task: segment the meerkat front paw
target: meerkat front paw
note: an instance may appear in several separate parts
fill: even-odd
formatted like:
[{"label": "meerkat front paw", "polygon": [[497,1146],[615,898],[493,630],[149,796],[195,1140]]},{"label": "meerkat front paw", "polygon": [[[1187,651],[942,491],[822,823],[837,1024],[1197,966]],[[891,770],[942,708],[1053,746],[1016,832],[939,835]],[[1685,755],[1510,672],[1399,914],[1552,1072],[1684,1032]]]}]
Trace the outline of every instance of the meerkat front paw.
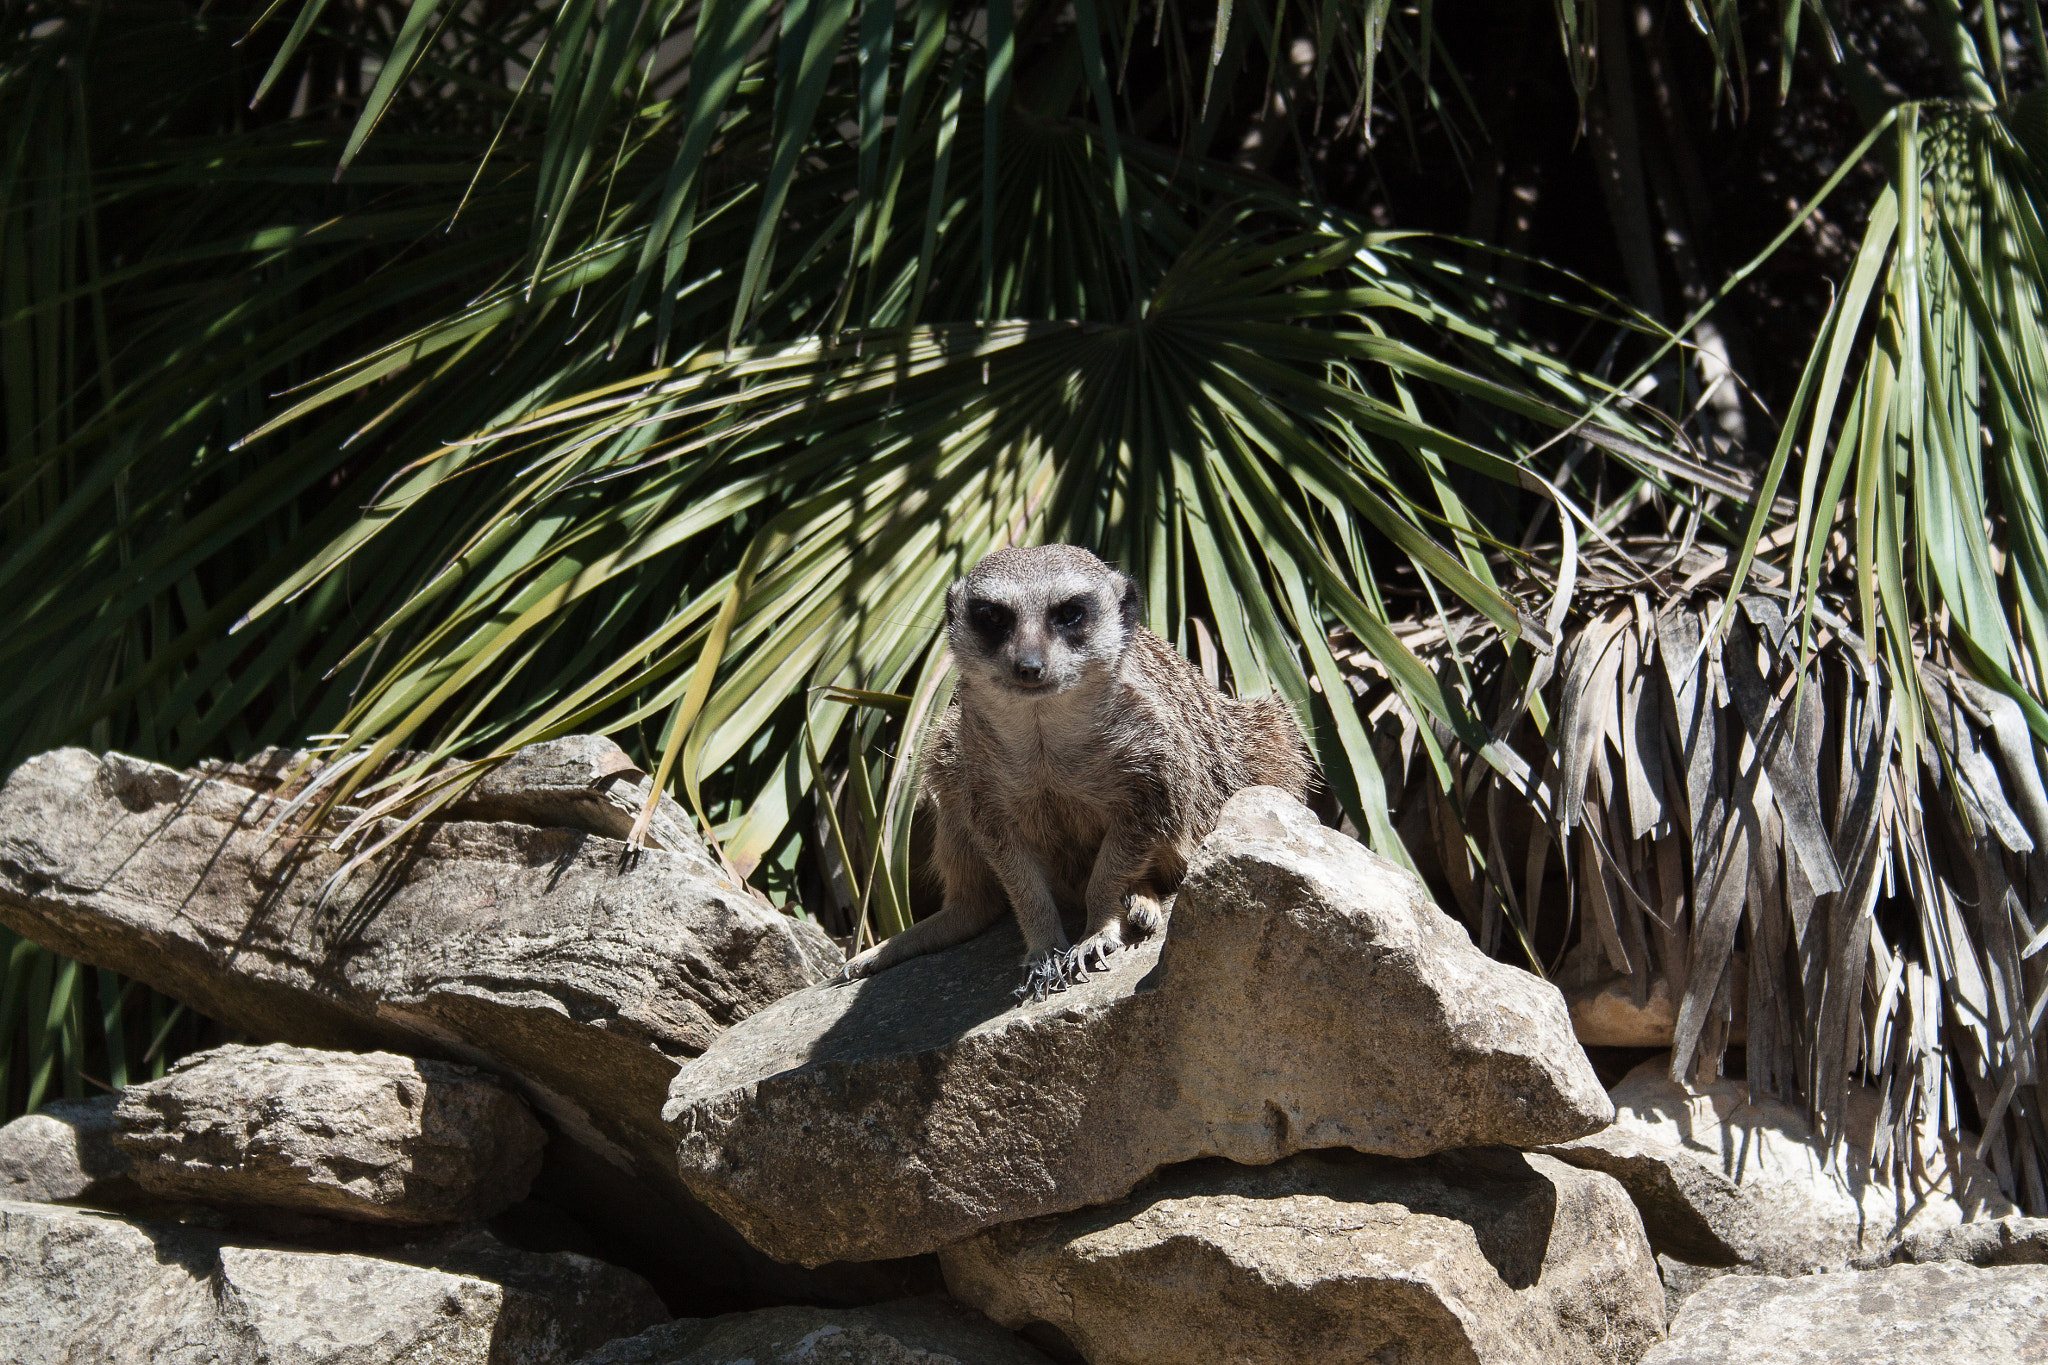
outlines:
[{"label": "meerkat front paw", "polygon": [[1070,950],[1062,947],[1047,950],[1032,956],[1027,962],[1023,981],[1014,993],[1016,999],[1044,1000],[1049,994],[1064,991],[1069,983],[1066,962]]},{"label": "meerkat front paw", "polygon": [[1088,971],[1107,971],[1109,957],[1124,947],[1121,932],[1113,925],[1081,942],[1064,956],[1062,964],[1069,982],[1076,983],[1086,980]]}]

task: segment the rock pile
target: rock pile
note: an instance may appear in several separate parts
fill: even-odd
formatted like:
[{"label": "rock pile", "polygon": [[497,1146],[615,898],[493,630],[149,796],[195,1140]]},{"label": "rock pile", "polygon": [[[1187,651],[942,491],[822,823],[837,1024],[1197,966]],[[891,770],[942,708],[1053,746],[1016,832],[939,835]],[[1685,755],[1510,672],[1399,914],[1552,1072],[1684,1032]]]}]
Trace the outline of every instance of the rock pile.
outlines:
[{"label": "rock pile", "polygon": [[805,1276],[762,1257],[692,1199],[681,1183],[659,1111],[674,1072],[734,1021],[836,969],[843,955],[814,924],[775,911],[732,883],[696,840],[682,811],[664,798],[655,834],[673,845],[628,858],[621,837],[648,784],[610,741],[577,736],[533,747],[493,774],[456,818],[432,825],[331,887],[345,856],[285,818],[293,756],[182,772],[120,755],[61,749],[27,761],[0,788],[0,922],[63,953],[135,977],[256,1038],[329,1049],[380,1050],[470,1064],[514,1081],[551,1133],[544,1183],[566,1203],[618,1209],[609,1231],[673,1293],[698,1294],[707,1307],[738,1297],[904,1292],[903,1275]]},{"label": "rock pile", "polygon": [[[1573,1032],[1655,1037],[1660,1002],[1577,997],[1483,956],[1415,881],[1268,788],[1239,793],[1191,865],[1167,930],[1064,994],[1016,1003],[1013,926],[848,986],[830,980],[841,953],[814,925],[771,910],[725,876],[669,802],[638,858],[620,842],[648,787],[609,742],[575,736],[520,753],[444,816],[341,881],[342,856],[293,821],[307,781],[289,754],[186,772],[67,749],[30,761],[0,787],[0,921],[74,956],[145,979],[265,1044],[216,1048],[116,1097],[58,1104],[0,1130],[0,1357],[28,1362],[193,1356],[232,1362],[474,1361],[526,1365],[1046,1365],[1183,1365],[1191,1361],[1617,1362],[1698,1360],[1717,1331],[1724,1360],[1785,1360],[1856,1301],[1897,1303],[1905,1342],[1994,1329],[2048,1294],[2048,1224],[2018,1217],[1983,1168],[1957,1156],[1961,1203],[1927,1192],[1910,1217],[1829,1166],[1796,1114],[1721,1086],[1687,1094],[1652,1061],[1605,1092]],[[1733,1268],[1687,1301],[1666,1341],[1667,1290]],[[1953,1325],[1937,1293],[1971,1304],[1972,1323]],[[1731,1354],[1730,1323],[1763,1326]]]},{"label": "rock pile", "polygon": [[[161,1079],[132,1087],[102,1103],[62,1105],[0,1128],[0,1332],[0,1357],[27,1365],[94,1359],[206,1359],[224,1362],[429,1361],[482,1365],[548,1365],[669,1317],[663,1302],[638,1274],[577,1254],[519,1251],[478,1224],[521,1200],[539,1165],[545,1133],[510,1086],[471,1067],[395,1056],[231,1045],[186,1058]],[[127,1210],[122,1217],[56,1201]],[[349,1235],[347,1226],[398,1230]]]},{"label": "rock pile", "polygon": [[1020,942],[1010,927],[857,983],[807,987],[739,1023],[677,1074],[666,1111],[692,1191],[772,1254],[809,1263],[938,1250],[950,1292],[1002,1324],[1050,1337],[1095,1365],[1161,1365],[1207,1358],[1287,1362],[1340,1358],[1631,1361],[1662,1332],[1664,1296],[1636,1211],[1613,1179],[1513,1151],[1599,1130],[1612,1115],[1553,987],[1482,956],[1414,881],[1269,788],[1237,795],[1188,870],[1165,937],[1119,954],[1106,972],[1044,1002],[1011,1000]]},{"label": "rock pile", "polygon": [[668,1316],[645,1281],[623,1270],[573,1254],[538,1255],[514,1250],[483,1233],[373,1255],[296,1249],[235,1238],[191,1223],[126,1219],[82,1209],[0,1200],[0,1356],[17,1365],[69,1365],[73,1361],[200,1360],[229,1365],[401,1362],[442,1365],[550,1365]]},{"label": "rock pile", "polygon": [[1061,994],[1019,1005],[1010,997],[1021,946],[1013,925],[859,982],[802,989],[733,1027],[675,1077],[664,1114],[673,1126],[683,1175],[696,1194],[772,1255],[805,1263],[898,1256],[935,1249],[987,1226],[1116,1200],[1160,1167],[1213,1155],[1259,1165],[1311,1148],[1341,1147],[1410,1158],[1483,1143],[1527,1147],[1591,1133],[1611,1120],[1612,1107],[1573,1037],[1556,989],[1482,955],[1412,877],[1318,823],[1303,806],[1273,789],[1253,788],[1236,796],[1188,869],[1167,935],[1113,957],[1109,971]]},{"label": "rock pile", "polygon": [[[1867,1090],[1851,1094],[1844,1155],[1834,1160],[1799,1110],[1769,1097],[1752,1103],[1743,1082],[1727,1077],[1690,1092],[1668,1078],[1668,1056],[1635,1067],[1611,1092],[1617,1115],[1614,1125],[1596,1134],[1544,1149],[1550,1156],[1618,1178],[1641,1209],[1650,1242],[1660,1255],[1693,1266],[1739,1269],[1751,1274],[1794,1275],[1889,1259],[1891,1247],[1905,1239],[1925,1239],[1945,1228],[2015,1214],[1988,1168],[1971,1154],[1934,1153],[1902,1206],[1898,1190],[1866,1175],[1879,1104]],[[1944,1161],[1958,1162],[1953,1178]]]}]

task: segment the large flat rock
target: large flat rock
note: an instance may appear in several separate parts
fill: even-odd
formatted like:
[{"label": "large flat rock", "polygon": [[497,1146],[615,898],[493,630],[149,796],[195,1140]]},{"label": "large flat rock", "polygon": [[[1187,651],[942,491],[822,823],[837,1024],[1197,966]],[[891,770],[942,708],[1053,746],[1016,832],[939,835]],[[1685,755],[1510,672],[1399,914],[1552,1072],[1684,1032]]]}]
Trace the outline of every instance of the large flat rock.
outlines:
[{"label": "large flat rock", "polygon": [[1042,1001],[1012,1000],[1021,940],[1013,925],[850,985],[821,985],[796,992],[731,1029],[676,1075],[667,1107],[683,1176],[695,1193],[772,1256],[805,1264],[902,1256],[934,1249],[992,1225],[1118,1199],[1159,1167],[1210,1155],[1258,1165],[1310,1148],[1341,1147],[1408,1157],[1476,1144],[1531,1146],[1597,1131],[1613,1113],[1551,985],[1484,957],[1414,878],[1316,821],[1306,808],[1273,788],[1251,788],[1235,796],[1192,863],[1166,935],[1116,955],[1109,971]]},{"label": "large flat rock", "polygon": [[785,1307],[666,1323],[629,1338],[612,1342],[583,1358],[577,1365],[862,1365],[1051,1365],[1045,1356],[975,1312],[939,1295],[860,1308]]},{"label": "large flat rock", "polygon": [[[580,825],[457,820],[428,825],[357,872],[323,901],[322,888],[343,861],[319,834],[269,826],[280,812],[288,756],[260,765],[215,765],[217,777],[68,748],[27,760],[0,786],[0,922],[61,952],[141,980],[261,1040],[343,1050],[378,1049],[468,1063],[511,1077],[552,1131],[545,1182],[571,1199],[617,1210],[612,1226],[649,1255],[676,1258],[675,1283],[704,1288],[706,1306],[732,1303],[725,1290],[758,1298],[813,1293],[818,1285],[774,1268],[706,1214],[681,1185],[659,1110],[674,1071],[738,1019],[836,969],[842,955],[816,926],[776,912],[730,882],[705,851],[674,832],[689,827],[668,802],[663,826],[683,846],[629,856],[622,842]],[[559,742],[488,788],[477,809],[617,829],[621,783],[644,782],[600,743]],[[563,785],[610,765],[606,801],[569,799]]]},{"label": "large flat rock", "polygon": [[[1680,1262],[1779,1276],[1838,1269],[1883,1256],[1893,1241],[1976,1220],[2001,1218],[2016,1212],[1989,1170],[1970,1153],[1931,1153],[1905,1199],[1887,1182],[1867,1175],[1878,1100],[1865,1088],[1851,1093],[1844,1152],[1833,1156],[1798,1109],[1768,1097],[1753,1103],[1743,1082],[1728,1077],[1692,1091],[1668,1079],[1666,1059],[1650,1059],[1631,1071],[1611,1092],[1618,1116],[1605,1131],[1543,1150],[1561,1160],[1614,1175],[1640,1207],[1654,1249]],[[1947,1164],[1953,1159],[1959,1179],[1952,1181]]]},{"label": "large flat rock", "polygon": [[1716,1279],[1693,1294],[1673,1321],[1668,1340],[1645,1355],[1641,1365],[1961,1365],[2033,1365],[2048,1358],[2048,1267],[2024,1266],[1989,1269],[1948,1263],[1788,1278],[1732,1275]]},{"label": "large flat rock", "polygon": [[1304,1154],[1270,1167],[1244,1168],[1213,1160],[1176,1168],[1123,1203],[993,1228],[940,1253],[951,1292],[1008,1327],[1050,1322],[1095,1365],[1177,1365],[1202,1360],[1314,1365],[1335,1361],[1549,1365],[1633,1361],[1662,1334],[1665,1301],[1651,1253],[1627,1195],[1608,1177],[1503,1149],[1482,1149],[1410,1161],[1338,1152]]},{"label": "large flat rock", "polygon": [[125,1088],[113,1113],[114,1146],[129,1162],[129,1176],[145,1194],[168,1200],[265,1207],[380,1223],[416,1225],[484,1220],[524,1198],[540,1166],[545,1134],[508,1082],[470,1066],[380,1053],[353,1054],[272,1044],[260,1047],[228,1045],[180,1059],[162,1078]]},{"label": "large flat rock", "polygon": [[668,1316],[648,1284],[627,1272],[577,1255],[520,1253],[479,1234],[454,1242],[377,1256],[240,1244],[191,1225],[133,1220],[73,1208],[0,1201],[0,1357],[14,1365],[126,1365],[130,1362],[205,1362],[209,1365],[559,1365],[611,1338],[644,1329]]}]

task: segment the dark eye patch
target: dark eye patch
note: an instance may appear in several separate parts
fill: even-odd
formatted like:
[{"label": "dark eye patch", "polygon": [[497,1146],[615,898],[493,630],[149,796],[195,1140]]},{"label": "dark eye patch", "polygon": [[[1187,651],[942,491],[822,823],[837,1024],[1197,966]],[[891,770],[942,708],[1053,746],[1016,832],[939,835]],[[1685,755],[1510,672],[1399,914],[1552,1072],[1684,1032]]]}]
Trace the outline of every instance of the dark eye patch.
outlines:
[{"label": "dark eye patch", "polygon": [[1087,617],[1089,603],[1087,597],[1075,597],[1054,606],[1049,613],[1049,618],[1054,626],[1063,629],[1070,629],[1081,624]]},{"label": "dark eye patch", "polygon": [[982,599],[973,599],[967,605],[965,614],[968,623],[976,632],[991,642],[1000,641],[1008,635],[1014,623],[1014,612],[1000,604]]}]

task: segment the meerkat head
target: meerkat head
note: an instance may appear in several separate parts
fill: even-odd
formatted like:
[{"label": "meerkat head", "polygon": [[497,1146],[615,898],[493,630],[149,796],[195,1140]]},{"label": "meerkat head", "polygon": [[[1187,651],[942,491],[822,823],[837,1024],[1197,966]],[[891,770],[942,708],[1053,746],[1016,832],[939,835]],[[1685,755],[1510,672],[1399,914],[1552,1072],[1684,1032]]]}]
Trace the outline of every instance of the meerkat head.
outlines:
[{"label": "meerkat head", "polygon": [[1085,550],[1069,545],[1001,549],[987,556],[948,590],[946,614],[949,643],[963,682],[1015,695],[1055,694],[1108,674],[1116,666],[1139,623],[1139,595],[1136,583]]}]

